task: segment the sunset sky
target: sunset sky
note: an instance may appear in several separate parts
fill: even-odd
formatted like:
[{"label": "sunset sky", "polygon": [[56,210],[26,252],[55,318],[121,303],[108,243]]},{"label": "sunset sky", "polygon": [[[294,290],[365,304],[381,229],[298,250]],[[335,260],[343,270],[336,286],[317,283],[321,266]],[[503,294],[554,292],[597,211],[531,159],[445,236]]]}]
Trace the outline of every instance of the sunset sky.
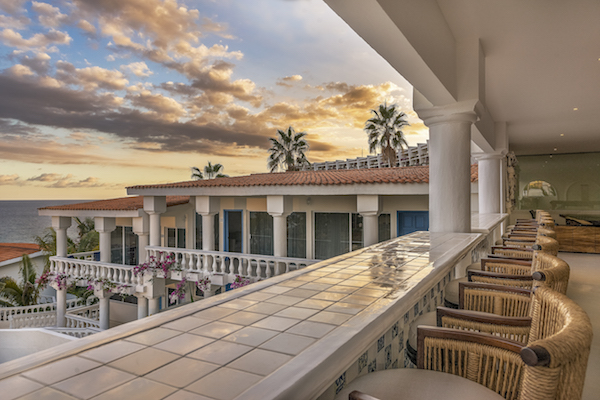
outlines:
[{"label": "sunset sky", "polygon": [[99,199],[126,196],[125,186],[190,180],[190,166],[203,167],[209,161],[223,164],[227,175],[267,172],[268,138],[290,125],[308,133],[310,162],[350,158],[368,154],[367,136],[362,129],[372,109],[385,101],[399,104],[408,115],[411,126],[404,130],[410,145],[427,140],[427,130],[411,110],[412,87],[320,0],[48,0],[42,1],[0,0],[0,199]]}]

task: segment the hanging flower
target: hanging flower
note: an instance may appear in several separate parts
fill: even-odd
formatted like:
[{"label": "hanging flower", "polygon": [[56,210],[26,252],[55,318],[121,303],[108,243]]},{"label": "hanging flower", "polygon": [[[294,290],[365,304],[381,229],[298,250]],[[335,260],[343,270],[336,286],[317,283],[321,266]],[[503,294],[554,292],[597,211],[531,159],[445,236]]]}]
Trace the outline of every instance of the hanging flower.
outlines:
[{"label": "hanging flower", "polygon": [[250,279],[242,277],[243,276],[237,275],[236,276],[235,281],[230,284],[231,289],[235,289],[243,287],[251,283]]},{"label": "hanging flower", "polygon": [[183,301],[185,298],[186,293],[186,289],[185,286],[187,282],[187,278],[183,278],[177,285],[175,291],[174,291],[169,295],[169,299],[170,303],[174,303],[176,300]]},{"label": "hanging flower", "polygon": [[163,271],[164,275],[167,276],[169,271],[179,271],[183,270],[182,266],[177,262],[174,254],[168,254],[162,261],[162,252],[157,256],[150,256],[149,261],[145,263],[140,264],[134,267],[133,270],[135,276],[142,274],[146,271],[152,272],[154,275],[158,270]]},{"label": "hanging flower", "polygon": [[67,274],[63,273],[58,273],[54,278],[54,282],[56,283],[58,291],[59,290],[66,289],[69,285],[69,277]]},{"label": "hanging flower", "polygon": [[199,290],[204,294],[208,291],[210,291],[211,286],[211,282],[209,278],[207,277],[205,278],[200,280],[196,282],[196,285]]}]

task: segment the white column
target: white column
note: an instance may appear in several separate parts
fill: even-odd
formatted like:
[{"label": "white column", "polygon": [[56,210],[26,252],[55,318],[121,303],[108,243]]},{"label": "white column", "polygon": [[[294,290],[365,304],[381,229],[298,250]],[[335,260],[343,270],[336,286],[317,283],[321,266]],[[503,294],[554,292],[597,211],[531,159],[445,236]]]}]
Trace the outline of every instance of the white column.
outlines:
[{"label": "white column", "polygon": [[202,249],[208,251],[215,251],[214,234],[214,217],[215,213],[202,213]]},{"label": "white column", "polygon": [[473,154],[478,161],[478,192],[479,214],[501,213],[501,204],[502,200],[501,189],[501,165],[505,155],[498,153]]},{"label": "white column", "polygon": [[147,317],[148,315],[148,299],[142,295],[136,295],[137,299],[137,319],[141,319]]},{"label": "white column", "polygon": [[152,315],[157,314],[160,310],[159,301],[160,297],[156,297],[154,298],[148,299],[148,315]]},{"label": "white column", "polygon": [[149,244],[149,216],[144,211],[140,217],[133,218],[133,231],[138,237],[138,263],[141,264],[147,262],[147,253],[146,248]]},{"label": "white column", "polygon": [[106,330],[110,328],[110,294],[100,297],[99,306],[99,319],[100,329]]},{"label": "white column", "polygon": [[378,218],[380,211],[380,200],[378,195],[357,195],[357,212],[361,214],[363,218],[363,241],[365,247],[378,243]]},{"label": "white column", "polygon": [[287,257],[287,214],[271,214],[273,217],[273,228],[274,250],[274,256],[279,257]]},{"label": "white column", "polygon": [[52,226],[56,232],[56,243],[57,247],[56,252],[56,256],[61,257],[67,257],[67,230],[71,225],[71,217],[62,217],[52,216]]},{"label": "white column", "polygon": [[160,218],[162,213],[166,212],[166,196],[144,196],[144,210],[149,216],[149,231],[150,239],[149,237],[150,246],[161,246],[161,229]]},{"label": "white column", "polygon": [[447,106],[435,107],[417,111],[419,116],[429,128],[429,149],[430,155],[429,178],[429,229],[433,232],[471,232],[470,189],[471,184],[470,175],[470,148],[471,126],[478,119],[474,108],[478,105],[476,101],[466,101]]},{"label": "white column", "polygon": [[100,260],[102,262],[111,263],[111,232],[115,230],[116,226],[116,219],[113,217],[95,217],[95,229],[99,234]]},{"label": "white column", "polygon": [[287,216],[292,210],[292,199],[287,196],[267,196],[267,211],[273,218],[274,257],[287,257]]},{"label": "white column", "polygon": [[214,251],[214,215],[219,212],[220,202],[219,198],[207,196],[195,196],[195,211],[202,216],[202,250]]},{"label": "white column", "polygon": [[57,320],[57,327],[66,327],[66,321],[65,317],[66,313],[66,303],[67,293],[66,288],[58,289],[56,290],[57,310],[56,308]]}]

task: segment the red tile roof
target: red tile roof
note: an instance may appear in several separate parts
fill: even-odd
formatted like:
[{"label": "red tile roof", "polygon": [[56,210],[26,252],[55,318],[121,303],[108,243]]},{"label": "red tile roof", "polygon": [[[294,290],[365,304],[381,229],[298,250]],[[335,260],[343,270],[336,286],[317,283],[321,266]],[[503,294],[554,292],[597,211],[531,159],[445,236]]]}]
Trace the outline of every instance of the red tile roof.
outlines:
[{"label": "red tile roof", "polygon": [[32,254],[41,250],[37,244],[25,243],[0,243],[0,262],[10,260],[16,258],[22,257],[23,254]]},{"label": "red tile roof", "polygon": [[[127,188],[129,189],[176,188],[215,187],[272,186],[311,185],[343,185],[373,183],[429,183],[429,166],[415,166],[410,167],[363,169],[315,171],[303,171],[254,174],[249,175],[205,180],[198,180],[152,185],[140,185]],[[477,182],[477,165],[471,165],[471,182]]]},{"label": "red tile roof", "polygon": [[[143,196],[136,196],[134,197],[128,197],[79,203],[54,206],[40,208],[40,210],[66,210],[99,211],[132,211],[144,208],[143,207]],[[189,203],[189,196],[166,196],[167,207]]]}]

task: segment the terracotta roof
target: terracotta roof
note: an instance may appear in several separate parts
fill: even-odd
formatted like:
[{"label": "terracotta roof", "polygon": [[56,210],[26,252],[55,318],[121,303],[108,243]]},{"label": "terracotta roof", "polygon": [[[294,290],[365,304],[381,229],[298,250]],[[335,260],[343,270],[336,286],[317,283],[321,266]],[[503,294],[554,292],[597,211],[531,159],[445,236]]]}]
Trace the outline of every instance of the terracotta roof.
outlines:
[{"label": "terracotta roof", "polygon": [[22,257],[23,254],[32,254],[41,250],[37,244],[25,243],[0,243],[0,262],[10,260],[16,258]]},{"label": "terracotta roof", "polygon": [[[79,203],[54,206],[40,208],[40,210],[66,210],[99,211],[131,211],[143,208],[143,196],[136,196],[134,197],[128,197]],[[189,196],[166,196],[167,207],[189,203]]]},{"label": "terracotta roof", "polygon": [[[311,185],[343,185],[373,183],[429,183],[429,166],[416,166],[409,167],[363,169],[343,170],[309,171],[283,172],[279,173],[266,173],[206,180],[198,180],[152,185],[140,185],[127,188],[129,189],[176,188],[215,187],[272,186]],[[471,165],[471,182],[477,182],[477,165]]]}]

